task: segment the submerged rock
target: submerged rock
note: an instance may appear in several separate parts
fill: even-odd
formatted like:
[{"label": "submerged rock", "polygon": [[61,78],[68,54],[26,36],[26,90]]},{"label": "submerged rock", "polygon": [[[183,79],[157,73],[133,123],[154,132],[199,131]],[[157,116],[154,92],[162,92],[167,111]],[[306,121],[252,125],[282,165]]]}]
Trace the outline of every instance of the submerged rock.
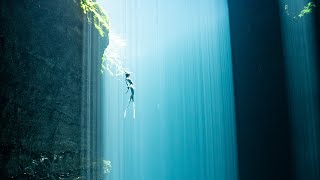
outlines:
[{"label": "submerged rock", "polygon": [[[84,177],[89,168],[93,169],[82,162],[98,161],[99,155],[92,157],[84,156],[85,152],[98,150],[88,148],[87,140],[83,137],[93,139],[98,135],[94,128],[87,132],[87,115],[92,103],[97,100],[95,88],[100,69],[100,63],[104,48],[106,48],[108,41],[107,37],[102,38],[94,27],[87,27],[88,23],[78,1],[72,0],[2,0],[0,4],[0,86],[0,179],[74,179]],[[91,45],[84,43],[88,38],[86,34],[87,28],[91,28],[92,33],[90,37],[92,41]],[[102,47],[91,50],[91,59],[86,58],[86,49],[92,49],[91,46]],[[90,68],[91,73],[89,78],[88,71],[88,63],[93,64]],[[84,99],[88,96],[92,97],[90,103]],[[89,117],[91,121],[96,121],[98,117]],[[91,91],[86,90],[91,87]],[[92,63],[93,59],[97,61]]]}]

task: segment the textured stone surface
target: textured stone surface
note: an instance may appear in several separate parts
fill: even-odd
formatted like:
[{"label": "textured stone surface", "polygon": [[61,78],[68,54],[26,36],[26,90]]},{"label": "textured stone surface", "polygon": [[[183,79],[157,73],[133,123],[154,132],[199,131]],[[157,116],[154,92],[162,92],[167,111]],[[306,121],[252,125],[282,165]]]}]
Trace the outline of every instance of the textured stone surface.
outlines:
[{"label": "textured stone surface", "polygon": [[[88,102],[82,99],[91,95],[97,83],[89,83],[97,73],[93,73],[91,78],[87,77],[87,68],[83,61],[83,50],[89,47],[84,42],[84,28],[88,24],[76,0],[0,0],[0,6],[0,88],[0,167],[1,179],[13,176],[17,179],[62,178],[72,179],[80,176],[82,171],[86,171],[82,165],[80,155],[84,152],[85,144],[80,144],[84,141],[82,134],[87,132],[84,121],[87,113],[82,109],[95,100],[94,98]],[[105,42],[102,46],[106,47],[106,39],[99,39],[97,31],[93,35],[93,43]],[[101,50],[96,50],[94,58],[99,57]],[[92,92],[87,92],[88,84],[94,88]],[[93,68],[98,66],[99,62]]]}]

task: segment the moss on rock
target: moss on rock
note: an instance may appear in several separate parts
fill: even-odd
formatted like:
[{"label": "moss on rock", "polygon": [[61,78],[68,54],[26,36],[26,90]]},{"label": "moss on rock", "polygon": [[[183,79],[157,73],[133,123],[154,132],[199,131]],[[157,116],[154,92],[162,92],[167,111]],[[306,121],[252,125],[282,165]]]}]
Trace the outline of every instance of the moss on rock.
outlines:
[{"label": "moss on rock", "polygon": [[80,0],[80,5],[83,10],[86,15],[87,13],[87,18],[89,22],[94,24],[95,28],[99,31],[99,33],[103,38],[105,35],[105,33],[109,31],[109,19],[106,13],[101,7],[98,3],[94,2],[91,0]]}]

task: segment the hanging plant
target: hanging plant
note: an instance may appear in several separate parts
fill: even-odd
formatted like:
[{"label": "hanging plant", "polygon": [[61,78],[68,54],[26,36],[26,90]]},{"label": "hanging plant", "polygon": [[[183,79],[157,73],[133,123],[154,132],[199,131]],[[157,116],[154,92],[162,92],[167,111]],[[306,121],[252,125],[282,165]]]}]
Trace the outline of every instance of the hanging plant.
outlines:
[{"label": "hanging plant", "polygon": [[106,32],[110,31],[109,30],[109,19],[106,13],[101,7],[98,3],[94,2],[91,0],[80,0],[80,5],[83,10],[86,15],[87,13],[87,18],[89,23],[93,23],[93,24],[98,31],[101,37],[104,37]]}]

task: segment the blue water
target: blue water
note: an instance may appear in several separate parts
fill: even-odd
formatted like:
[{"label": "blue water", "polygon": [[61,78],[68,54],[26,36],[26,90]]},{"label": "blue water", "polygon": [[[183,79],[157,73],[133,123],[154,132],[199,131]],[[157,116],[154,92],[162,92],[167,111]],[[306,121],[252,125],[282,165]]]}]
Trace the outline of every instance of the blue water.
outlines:
[{"label": "blue water", "polygon": [[129,107],[126,119],[123,114],[129,98],[129,93],[125,95],[126,88],[124,77],[115,77],[105,74],[103,104],[104,110],[104,129],[105,159],[112,160],[112,172],[106,178],[112,180],[237,180],[237,161],[235,133],[235,126],[234,97],[232,83],[232,71],[228,11],[227,0],[200,0],[194,1],[178,0],[174,1],[164,0],[159,1],[141,0],[131,1],[119,0],[114,2],[106,1],[100,2],[110,16],[111,29],[127,41],[127,47],[122,55],[125,57],[124,64],[133,72],[132,77],[135,86],[136,120],[132,116],[132,106]]}]

